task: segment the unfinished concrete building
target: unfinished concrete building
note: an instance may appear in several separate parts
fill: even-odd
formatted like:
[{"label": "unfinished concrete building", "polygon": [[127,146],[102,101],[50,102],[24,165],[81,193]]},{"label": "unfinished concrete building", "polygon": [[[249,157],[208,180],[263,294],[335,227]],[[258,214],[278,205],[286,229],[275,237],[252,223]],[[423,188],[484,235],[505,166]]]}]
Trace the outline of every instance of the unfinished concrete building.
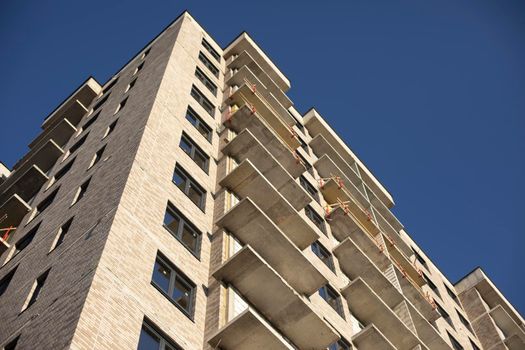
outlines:
[{"label": "unfinished concrete building", "polygon": [[0,347],[7,349],[219,349],[227,350],[310,349],[408,350],[415,349],[524,349],[525,333],[524,320],[479,269],[455,284],[450,283],[414,242],[391,211],[394,199],[314,108],[301,115],[286,94],[291,84],[246,32],[241,34],[223,49],[186,11],[103,85],[89,77],[44,120],[41,133],[29,144],[30,150],[11,169],[0,167],[0,264]]}]

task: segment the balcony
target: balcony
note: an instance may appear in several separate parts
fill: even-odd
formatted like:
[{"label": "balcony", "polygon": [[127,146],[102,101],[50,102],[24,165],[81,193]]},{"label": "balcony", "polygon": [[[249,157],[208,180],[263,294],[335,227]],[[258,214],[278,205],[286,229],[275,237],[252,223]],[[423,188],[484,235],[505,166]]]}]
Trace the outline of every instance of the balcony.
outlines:
[{"label": "balcony", "polygon": [[63,147],[69,140],[77,130],[77,129],[66,117],[60,121],[53,127],[44,131],[36,138],[31,142],[29,146],[32,150],[40,147],[44,144],[46,140],[53,139],[58,146]]},{"label": "balcony", "polygon": [[408,278],[404,278],[401,272],[397,269],[396,271],[398,280],[405,298],[422,314],[424,318],[430,322],[437,320],[440,316],[437,310],[433,307],[431,303],[431,299],[430,295],[425,295],[425,292],[416,284],[412,280]]},{"label": "balcony", "polygon": [[419,345],[424,349],[428,349],[418,338],[383,301],[360,277],[351,282],[342,291],[343,296],[345,297],[352,313],[360,320],[366,324],[374,324],[396,348],[403,349],[411,349]]},{"label": "balcony", "polygon": [[[242,198],[250,198],[279,228],[283,230],[292,241],[299,241],[305,237],[310,237],[318,235],[318,229],[308,220],[301,216],[295,208],[300,208],[306,205],[304,200],[299,197],[303,197],[303,193],[298,193],[299,198],[289,198],[293,201],[291,202],[284,198],[254,166],[249,160],[245,160],[220,181],[220,185],[229,189]],[[306,192],[301,188],[304,193]]]},{"label": "balcony", "polygon": [[[381,298],[388,306],[392,308],[399,304],[404,299],[401,293],[396,288],[357,245],[353,242],[351,238],[347,238],[334,249],[334,254],[338,259],[342,270],[351,280],[361,277]],[[373,251],[368,253],[377,254],[377,248],[371,247]]]},{"label": "balcony", "polygon": [[278,159],[285,159],[287,162],[282,164],[287,170],[291,172],[285,164],[298,163],[293,153],[297,148],[301,145],[295,136],[289,131],[284,135],[277,134],[258,113],[253,113],[248,105],[244,105],[232,114],[230,118],[225,121],[226,126],[239,133],[243,130],[247,129]]},{"label": "balcony", "polygon": [[328,282],[326,278],[321,274],[299,249],[304,249],[317,240],[318,236],[303,237],[299,242],[294,242],[265,215],[249,198],[245,198],[219,219],[216,224],[232,233],[242,242],[250,246],[265,260],[300,294],[311,295]]},{"label": "balcony", "polygon": [[368,210],[362,207],[353,197],[345,187],[341,187],[339,183],[332,179],[325,181],[320,189],[321,192],[328,203],[333,204],[340,202],[344,203],[345,206],[350,214],[373,236],[377,235],[380,231],[378,226],[374,222],[372,217]]},{"label": "balcony", "polygon": [[505,344],[511,349],[524,349],[523,345],[525,345],[525,330],[518,325],[515,321],[503,307],[502,305],[497,305],[488,312],[496,324],[503,332],[507,336],[504,340]]},{"label": "balcony", "polygon": [[46,182],[48,180],[48,176],[36,165],[32,165],[23,174],[17,175],[20,173],[16,172],[13,175],[13,180],[9,181],[0,186],[0,204],[4,201],[15,194],[17,194],[22,199],[27,202],[35,195]]},{"label": "balcony", "polygon": [[[60,146],[50,139],[37,150],[32,150],[28,153],[13,166],[13,170],[20,173],[24,173],[25,170],[35,164],[42,172],[47,173],[52,167],[58,159],[64,152]],[[12,178],[18,177],[12,173],[6,183]]]},{"label": "balcony", "polygon": [[0,205],[0,220],[3,219],[0,223],[2,228],[11,227],[9,226],[17,227],[20,223],[24,217],[32,208],[21,198],[16,194],[12,196]]},{"label": "balcony", "polygon": [[[312,137],[323,136],[333,147],[333,148],[342,158],[347,164],[352,165],[355,163],[359,170],[364,181],[372,190],[380,200],[384,202],[387,207],[391,208],[394,204],[392,196],[388,192],[374,176],[341,139],[315,110],[312,109],[304,115],[305,125]],[[331,158],[336,161],[332,156]]]},{"label": "balcony", "polygon": [[[298,177],[305,169],[303,165],[292,158],[290,152],[286,151],[281,159],[275,158],[271,152],[260,142],[256,138],[248,129],[242,131],[223,147],[222,152],[236,159],[238,163],[248,159],[265,175],[276,188],[291,186],[296,186],[288,182],[296,182],[292,179]],[[286,168],[293,170],[293,173],[289,173]],[[281,164],[285,163],[286,167]]]},{"label": "balcony", "polygon": [[233,350],[273,349],[278,350],[293,350],[295,349],[284,340],[262,317],[258,316],[254,310],[248,308],[229,322],[209,339],[208,342],[214,349]]},{"label": "balcony", "polygon": [[290,87],[290,82],[268,57],[249,36],[247,33],[244,32],[232,42],[228,47],[224,49],[224,59],[228,62],[231,56],[239,55],[235,60],[239,58],[243,52],[248,53],[257,64],[275,83],[280,89],[286,92]]},{"label": "balcony", "polygon": [[407,303],[412,321],[419,337],[428,347],[429,349],[436,350],[452,350],[452,349],[440,334],[436,328],[434,328],[412,304]]},{"label": "balcony", "polygon": [[[401,236],[400,230],[396,230],[384,216],[378,211],[376,207],[372,207],[374,217],[378,225],[382,231],[386,234],[394,241],[397,246],[404,254],[411,255],[413,254],[413,252],[409,245]],[[391,217],[394,214],[390,213]]]},{"label": "balcony", "polygon": [[233,286],[273,325],[286,337],[301,349],[319,348],[325,348],[340,337],[331,326],[320,316],[315,313],[306,299],[295,292],[291,286],[256,253],[249,246],[245,246],[228,260],[212,274],[215,278]]},{"label": "balcony", "polygon": [[[229,86],[233,86],[235,85],[240,86],[246,83],[250,85],[256,85],[257,91],[259,91],[272,106],[274,108],[279,111],[283,109],[287,113],[287,108],[291,107],[293,104],[289,99],[269,78],[264,80],[267,82],[265,83],[255,75],[253,70],[250,68],[259,69],[253,65],[244,65],[240,67],[235,67],[236,71],[232,71],[232,75],[227,79],[225,84]],[[261,77],[261,74],[265,75],[265,73],[259,70]],[[229,68],[233,68],[231,64]],[[237,63],[237,60],[233,61]]]},{"label": "balcony", "polygon": [[255,109],[257,114],[259,114],[276,133],[291,147],[295,149],[293,146],[295,142],[286,140],[289,139],[293,139],[292,128],[296,122],[294,118],[283,108],[282,110],[276,111],[256,89],[254,90],[252,86],[245,83],[239,87],[230,95],[226,101],[230,106],[234,105],[241,106],[247,104]]},{"label": "balcony", "polygon": [[360,350],[397,350],[381,332],[372,324],[366,327],[358,333],[352,337],[352,341],[355,346]]},{"label": "balcony", "polygon": [[412,261],[400,250],[399,250],[395,244],[386,244],[387,249],[390,256],[394,261],[398,268],[406,273],[412,282],[414,282],[419,288],[426,284],[426,282],[418,269]]},{"label": "balcony", "polygon": [[87,111],[86,107],[88,107],[96,96],[100,93],[101,87],[96,80],[92,78],[89,78],[76,90],[61,104],[47,117],[42,125],[42,129],[48,129],[59,123],[63,118],[67,118],[74,126],[77,126],[81,118]]}]

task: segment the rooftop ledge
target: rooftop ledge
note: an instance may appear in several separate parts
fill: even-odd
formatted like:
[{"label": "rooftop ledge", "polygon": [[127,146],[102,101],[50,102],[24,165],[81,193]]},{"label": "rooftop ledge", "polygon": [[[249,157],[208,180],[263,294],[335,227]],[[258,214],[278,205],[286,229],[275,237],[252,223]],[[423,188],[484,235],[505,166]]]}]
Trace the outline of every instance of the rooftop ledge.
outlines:
[{"label": "rooftop ledge", "polygon": [[226,47],[223,52],[224,59],[226,60],[233,55],[238,55],[244,51],[247,51],[281,89],[286,92],[290,87],[290,81],[285,76],[262,50],[252,39],[246,32],[243,32]]},{"label": "rooftop ledge", "polygon": [[354,162],[358,164],[361,171],[363,179],[381,200],[390,208],[394,206],[394,201],[391,195],[352,151],[346,144],[333,130],[316,110],[312,108],[303,116],[305,125],[312,137],[314,137],[320,134],[329,142],[346,162],[351,166]]},{"label": "rooftop ledge", "polygon": [[212,274],[215,278],[233,286],[273,325],[286,337],[301,349],[320,349],[325,348],[340,338],[330,324],[314,311],[308,300],[300,295],[272,268],[249,246],[245,246],[228,260]]}]

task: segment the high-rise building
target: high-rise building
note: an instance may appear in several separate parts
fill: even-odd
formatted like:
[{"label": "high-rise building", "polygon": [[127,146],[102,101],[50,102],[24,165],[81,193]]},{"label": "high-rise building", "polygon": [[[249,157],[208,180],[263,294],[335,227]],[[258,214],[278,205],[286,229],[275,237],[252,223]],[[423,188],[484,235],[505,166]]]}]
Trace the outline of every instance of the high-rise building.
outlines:
[{"label": "high-rise building", "polygon": [[89,77],[44,120],[41,133],[29,144],[30,150],[10,169],[0,168],[0,265],[0,345],[7,349],[217,349],[230,350],[309,349],[524,349],[525,333],[524,320],[480,269],[452,285],[413,241],[390,209],[395,204],[389,193],[314,108],[301,115],[286,94],[291,83],[246,32],[241,34],[223,49],[186,11],[103,85]]}]

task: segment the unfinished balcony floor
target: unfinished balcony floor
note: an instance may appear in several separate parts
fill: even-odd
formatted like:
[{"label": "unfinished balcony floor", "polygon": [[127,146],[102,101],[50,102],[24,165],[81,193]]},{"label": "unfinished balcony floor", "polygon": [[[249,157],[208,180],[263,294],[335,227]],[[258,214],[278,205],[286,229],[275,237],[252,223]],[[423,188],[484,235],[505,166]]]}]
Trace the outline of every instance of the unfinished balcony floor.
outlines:
[{"label": "unfinished balcony floor", "polygon": [[352,341],[355,346],[360,350],[397,350],[375,326],[372,324],[366,327],[352,337]]},{"label": "unfinished balcony floor", "polygon": [[46,141],[44,140],[53,139],[58,146],[63,147],[69,140],[73,136],[77,129],[66,117],[60,121],[55,126],[48,130],[44,130],[40,135],[31,142],[29,146],[31,149],[40,147]]},{"label": "unfinished balcony floor", "polygon": [[249,246],[245,246],[228,260],[212,274],[215,278],[231,284],[262,314],[285,336],[301,349],[323,349],[338,339],[339,335],[335,331],[326,321],[314,311],[307,300],[295,292],[291,286],[256,253]]},{"label": "unfinished balcony floor", "polygon": [[7,199],[3,204],[0,205],[0,218],[4,218],[1,223],[1,227],[4,228],[12,226],[17,227],[20,223],[24,217],[32,208],[21,198],[16,194]]},{"label": "unfinished balcony floor", "polygon": [[[327,282],[326,278],[322,275],[289,238],[247,197],[235,206],[217,221],[217,225],[232,233],[242,242],[250,246],[278,272],[297,292],[310,296]],[[318,236],[310,236],[299,241],[301,249],[304,249],[317,240]]]},{"label": "unfinished balcony floor", "polygon": [[307,204],[299,198],[291,198],[295,202],[293,204],[283,197],[276,189],[255,167],[249,160],[245,160],[234,169],[219,182],[220,185],[227,188],[235,193],[242,198],[249,198],[281,229],[294,241],[301,239],[301,237],[318,235],[318,229],[310,222],[303,217],[295,208],[300,208]]},{"label": "unfinished balcony floor", "polygon": [[268,349],[283,350],[294,350],[289,344],[259,316],[252,309],[248,308],[230,321],[210,338],[208,342],[213,348],[218,348],[226,350],[264,350]]}]

